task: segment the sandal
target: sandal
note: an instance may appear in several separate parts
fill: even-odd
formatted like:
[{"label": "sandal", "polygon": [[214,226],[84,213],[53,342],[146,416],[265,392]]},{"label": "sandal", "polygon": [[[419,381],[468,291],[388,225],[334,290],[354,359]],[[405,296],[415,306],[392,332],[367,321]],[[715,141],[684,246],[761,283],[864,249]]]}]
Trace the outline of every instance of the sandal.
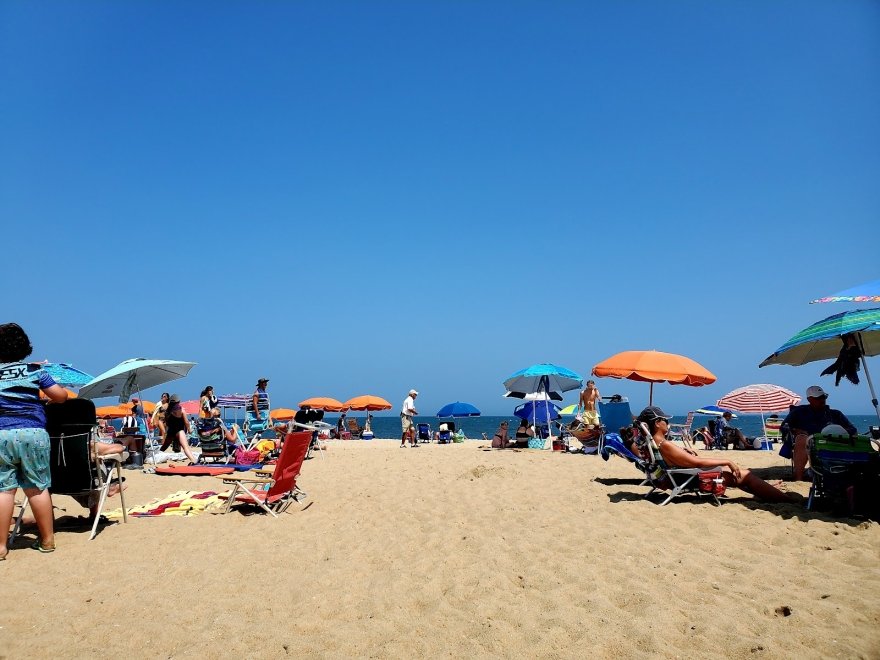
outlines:
[{"label": "sandal", "polygon": [[52,553],[56,549],[54,545],[48,548],[43,546],[40,539],[36,539],[31,545],[31,549],[35,549],[42,553]]}]

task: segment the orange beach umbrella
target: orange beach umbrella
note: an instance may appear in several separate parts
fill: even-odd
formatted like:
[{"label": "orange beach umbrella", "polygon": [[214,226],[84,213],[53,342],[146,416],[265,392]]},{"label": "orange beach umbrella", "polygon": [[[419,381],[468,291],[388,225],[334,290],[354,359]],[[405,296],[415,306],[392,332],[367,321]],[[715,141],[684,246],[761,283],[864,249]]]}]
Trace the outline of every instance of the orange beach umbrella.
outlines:
[{"label": "orange beach umbrella", "polygon": [[131,415],[131,407],[128,405],[112,405],[108,406],[96,407],[96,417],[121,418]]},{"label": "orange beach umbrella", "polygon": [[270,411],[269,415],[270,419],[281,421],[288,421],[293,419],[296,411],[286,408],[281,408]]},{"label": "orange beach umbrella", "polygon": [[344,410],[344,404],[334,398],[328,397],[313,397],[302,401],[298,405],[298,407],[302,408],[306,406],[318,410],[323,410],[331,412],[338,412]]},{"label": "orange beach umbrella", "polygon": [[391,409],[393,406],[383,398],[371,395],[362,395],[350,399],[343,404],[343,408],[359,411],[378,411]]},{"label": "orange beach umbrella", "polygon": [[651,350],[647,351],[627,351],[619,353],[595,365],[592,370],[593,376],[633,380],[650,383],[649,405],[653,404],[653,384],[664,382],[674,385],[678,384],[696,387],[710,384],[716,381],[716,376],[694,360],[681,355]]}]

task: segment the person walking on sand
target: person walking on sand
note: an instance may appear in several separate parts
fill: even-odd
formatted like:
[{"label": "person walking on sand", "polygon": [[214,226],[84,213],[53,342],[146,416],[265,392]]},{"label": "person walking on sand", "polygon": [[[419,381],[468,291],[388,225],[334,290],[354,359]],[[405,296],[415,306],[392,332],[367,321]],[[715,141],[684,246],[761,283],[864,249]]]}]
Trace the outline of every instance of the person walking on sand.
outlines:
[{"label": "person walking on sand", "polygon": [[413,432],[413,417],[418,414],[414,404],[418,393],[415,389],[411,389],[408,394],[403,403],[400,415],[402,427],[401,448],[406,447],[406,439],[409,436],[412,447],[417,447],[416,438]]},{"label": "person walking on sand", "polygon": [[18,488],[22,488],[30,503],[40,536],[31,547],[45,553],[55,551],[53,505],[48,488],[51,482],[50,465],[50,445],[44,405],[39,396],[40,390],[53,402],[62,403],[67,400],[67,392],[38,364],[23,362],[34,351],[25,330],[15,323],[0,324],[0,538],[0,562],[8,557],[7,538],[13,515],[15,495]]}]

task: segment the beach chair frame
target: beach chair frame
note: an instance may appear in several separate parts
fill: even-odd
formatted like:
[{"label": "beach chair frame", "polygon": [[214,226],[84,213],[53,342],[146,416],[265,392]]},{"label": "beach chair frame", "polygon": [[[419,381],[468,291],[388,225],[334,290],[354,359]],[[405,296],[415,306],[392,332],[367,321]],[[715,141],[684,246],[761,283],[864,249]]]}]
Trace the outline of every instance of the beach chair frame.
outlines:
[{"label": "beach chair frame", "polygon": [[273,469],[254,470],[249,473],[240,473],[222,476],[223,483],[234,487],[230,493],[221,496],[227,498],[227,505],[223,513],[228,513],[235,502],[252,502],[277,519],[279,513],[284,513],[291,504],[307,496],[305,492],[297,486],[297,481],[312,438],[312,433],[308,431],[289,432],[285,437],[279,458]]}]

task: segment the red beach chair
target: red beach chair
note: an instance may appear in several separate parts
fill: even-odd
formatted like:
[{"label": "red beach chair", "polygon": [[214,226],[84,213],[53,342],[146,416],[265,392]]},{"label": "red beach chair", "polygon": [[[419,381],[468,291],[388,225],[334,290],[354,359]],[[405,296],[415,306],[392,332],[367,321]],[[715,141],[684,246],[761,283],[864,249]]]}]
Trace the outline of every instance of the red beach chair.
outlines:
[{"label": "red beach chair", "polygon": [[226,485],[233,485],[233,489],[227,496],[227,506],[223,513],[228,513],[234,502],[246,502],[258,505],[274,517],[286,510],[292,502],[298,501],[307,494],[295,485],[311,441],[311,431],[289,433],[285,436],[280,455],[273,469],[255,470],[249,473],[227,475],[221,478]]}]

